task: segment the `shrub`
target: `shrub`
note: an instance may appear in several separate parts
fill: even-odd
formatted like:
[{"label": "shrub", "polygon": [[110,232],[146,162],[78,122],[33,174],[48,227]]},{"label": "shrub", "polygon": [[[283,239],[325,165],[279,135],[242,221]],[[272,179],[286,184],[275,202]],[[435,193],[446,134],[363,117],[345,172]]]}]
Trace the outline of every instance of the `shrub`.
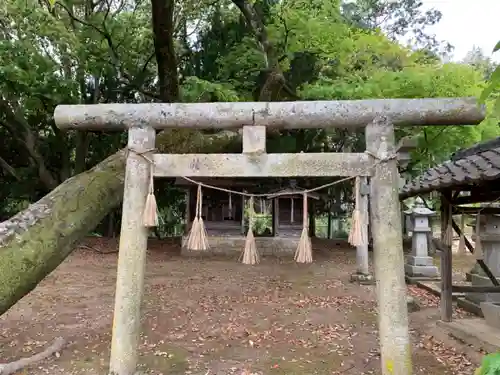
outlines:
[{"label": "shrub", "polygon": [[475,371],[475,375],[500,375],[500,353],[493,353],[485,356],[482,361],[481,366]]}]

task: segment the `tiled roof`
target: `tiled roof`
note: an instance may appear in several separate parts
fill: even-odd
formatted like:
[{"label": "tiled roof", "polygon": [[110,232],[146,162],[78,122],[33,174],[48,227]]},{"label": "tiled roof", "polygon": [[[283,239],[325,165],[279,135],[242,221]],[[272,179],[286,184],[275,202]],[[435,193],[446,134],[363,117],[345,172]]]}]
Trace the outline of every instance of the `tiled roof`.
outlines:
[{"label": "tiled roof", "polygon": [[481,143],[467,149],[461,150],[455,153],[450,160],[427,170],[425,173],[405,185],[399,194],[402,199],[436,190],[452,187],[461,187],[476,184],[487,181],[495,180],[500,178],[500,137],[491,141]]}]

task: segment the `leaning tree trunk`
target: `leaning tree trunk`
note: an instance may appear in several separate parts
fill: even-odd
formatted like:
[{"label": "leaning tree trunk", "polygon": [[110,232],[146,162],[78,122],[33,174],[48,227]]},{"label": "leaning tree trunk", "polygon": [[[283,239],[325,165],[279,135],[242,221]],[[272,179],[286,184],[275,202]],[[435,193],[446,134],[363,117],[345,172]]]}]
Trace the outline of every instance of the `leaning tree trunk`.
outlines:
[{"label": "leaning tree trunk", "polygon": [[[36,285],[57,267],[72,251],[77,243],[100,223],[111,210],[122,202],[125,167],[125,151],[122,150],[106,159],[91,169],[67,180],[40,200],[10,219],[0,224],[0,315],[4,313],[20,299],[34,289]],[[239,139],[233,133],[225,132],[215,136],[206,136],[190,131],[176,130],[174,135],[170,132],[158,135],[158,148],[163,151],[178,152],[211,152],[222,149],[232,142]]]},{"label": "leaning tree trunk", "polygon": [[[68,179],[36,203],[7,221],[0,224],[0,315],[4,313],[20,299],[35,288],[37,284],[51,272],[72,252],[77,242],[95,228],[112,209],[119,205],[122,199],[125,165],[125,152],[122,150],[108,158],[90,170]],[[260,91],[259,100],[272,100],[277,98],[271,92],[276,92],[285,86],[285,81],[263,24],[255,7],[247,0],[232,0],[238,6],[259,43],[269,71],[265,83]],[[223,132],[214,136],[204,136],[198,132],[177,129],[160,133],[157,138],[159,152],[183,153],[210,152],[219,151],[236,140],[237,133]],[[165,56],[172,51],[171,45],[156,45],[157,49],[161,47],[160,57],[157,50],[157,61],[160,71],[166,71],[175,60],[166,60]],[[175,101],[174,91],[166,91],[169,81],[171,88],[178,85],[173,75],[160,75],[160,80],[165,81],[162,101]],[[172,7],[168,8],[169,4],[156,0],[153,4],[153,11],[158,11],[158,4],[163,4],[162,12],[172,12]],[[171,29],[154,27],[162,40],[170,36]]]},{"label": "leaning tree trunk", "polygon": [[109,211],[118,205],[122,199],[125,163],[124,151],[119,151],[90,170],[75,176],[67,180],[40,200],[7,221],[0,224],[0,315],[6,311],[31,290],[46,276],[56,268],[72,251],[78,241],[96,227]]}]

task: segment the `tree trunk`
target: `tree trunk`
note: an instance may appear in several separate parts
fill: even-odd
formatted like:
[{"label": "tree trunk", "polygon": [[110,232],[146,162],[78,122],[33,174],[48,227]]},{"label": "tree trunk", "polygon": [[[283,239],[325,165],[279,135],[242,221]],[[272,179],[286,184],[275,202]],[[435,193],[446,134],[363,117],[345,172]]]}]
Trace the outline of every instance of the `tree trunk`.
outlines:
[{"label": "tree trunk", "polygon": [[72,251],[78,241],[97,226],[110,210],[119,205],[123,195],[124,167],[124,151],[119,151],[90,170],[70,178],[37,202],[7,221],[0,224],[0,244],[1,248],[0,265],[0,315],[6,311],[25,295],[35,288],[37,284],[58,266]]},{"label": "tree trunk", "polygon": [[[68,179],[36,203],[7,221],[0,224],[0,315],[4,313],[20,299],[31,291],[69,255],[75,247],[76,243],[97,226],[112,209],[119,205],[122,200],[125,164],[125,152],[122,150],[109,157],[90,170]],[[162,15],[168,16],[171,12],[173,1],[151,0],[153,8],[153,27],[156,35],[155,46],[160,82],[160,99],[166,102],[175,101],[178,96],[178,82],[173,44],[164,40],[173,31],[166,25],[161,25]],[[157,136],[158,148],[160,152],[208,152],[222,149],[239,137],[237,133],[224,132],[219,135],[203,135],[199,132],[183,129],[176,129],[172,131],[164,131]],[[270,98],[266,93],[268,86],[286,86],[263,25],[254,7],[246,0],[233,1],[242,12],[260,44],[268,67],[274,73],[269,75],[260,96],[262,101]],[[30,133],[23,141],[30,143],[27,148],[32,151],[30,155],[38,165],[40,177],[48,188],[54,187],[57,183],[46,169],[43,159],[35,151]]]},{"label": "tree trunk", "polygon": [[[56,268],[73,250],[78,242],[91,231],[116,207],[121,203],[123,196],[123,186],[125,170],[125,151],[121,150],[106,159],[91,169],[67,180],[30,207],[8,220],[0,224],[0,315],[4,313],[20,299],[34,289],[38,283]],[[170,131],[164,131],[158,135],[158,148],[170,153],[200,152],[211,150],[220,150],[233,141],[239,134],[224,132],[219,135],[204,136],[198,132],[177,129]]]}]

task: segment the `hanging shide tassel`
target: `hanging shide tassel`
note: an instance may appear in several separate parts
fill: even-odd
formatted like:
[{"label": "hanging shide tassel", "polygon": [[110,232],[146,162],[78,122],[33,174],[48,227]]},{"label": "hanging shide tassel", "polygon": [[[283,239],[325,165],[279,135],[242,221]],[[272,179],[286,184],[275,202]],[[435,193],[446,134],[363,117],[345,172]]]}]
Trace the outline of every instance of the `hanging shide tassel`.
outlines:
[{"label": "hanging shide tassel", "polygon": [[254,200],[252,195],[249,200],[249,208],[248,213],[249,217],[248,224],[249,226],[246,239],[245,244],[244,250],[241,258],[243,264],[252,265],[260,263],[260,257],[258,252],[256,246],[255,238],[253,233],[254,213]]},{"label": "hanging shide tassel", "polygon": [[313,260],[312,255],[312,245],[311,240],[309,236],[308,205],[307,198],[307,193],[303,193],[303,229],[301,235],[296,252],[294,258],[297,263],[312,263]]},{"label": "hanging shide tassel", "polygon": [[460,254],[464,254],[465,252],[465,215],[463,214],[461,214],[460,225],[460,232],[458,249],[458,253]]},{"label": "hanging shide tassel", "polygon": [[154,193],[154,174],[153,176],[154,168],[154,164],[150,161],[150,173],[149,186],[148,193],[145,204],[145,208],[143,214],[143,225],[146,227],[154,227],[158,226],[158,211],[156,199]]},{"label": "hanging shide tassel", "polygon": [[188,250],[199,251],[204,251],[209,249],[208,237],[206,231],[204,223],[201,215],[202,209],[202,196],[201,187],[202,186],[198,185],[195,217],[192,224],[191,229],[186,240],[186,247]]},{"label": "hanging shide tassel", "polygon": [[290,223],[293,223],[294,221],[294,199],[295,198],[291,197],[291,208],[290,219]]},{"label": "hanging shide tassel", "polygon": [[364,213],[361,213],[360,208],[360,178],[356,176],[355,183],[354,195],[355,203],[355,207],[353,211],[351,222],[351,229],[349,234],[348,241],[351,245],[355,247],[365,245],[367,240],[366,236],[363,232],[364,225],[363,224]]},{"label": "hanging shide tassel", "polygon": [[476,216],[475,231],[475,247],[474,252],[476,260],[483,260],[484,258],[482,246],[480,229],[481,223],[480,224],[481,220],[480,214],[479,212]]}]

